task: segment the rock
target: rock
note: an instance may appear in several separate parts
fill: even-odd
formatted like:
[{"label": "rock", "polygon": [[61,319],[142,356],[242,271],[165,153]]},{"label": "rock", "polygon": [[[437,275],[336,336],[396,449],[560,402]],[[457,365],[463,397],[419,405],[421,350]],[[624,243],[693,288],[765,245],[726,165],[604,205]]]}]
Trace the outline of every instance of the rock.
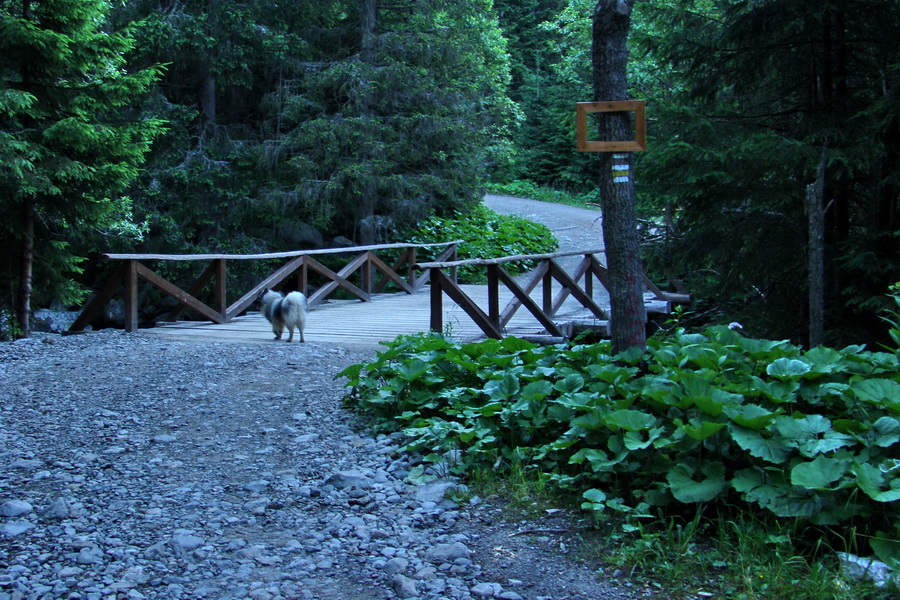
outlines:
[{"label": "rock", "polygon": [[11,517],[15,517],[31,513],[33,509],[32,505],[28,502],[17,500],[9,500],[0,505],[0,516]]},{"label": "rock", "polygon": [[177,437],[169,434],[160,434],[152,437],[150,441],[156,444],[169,444],[173,443],[177,441]]},{"label": "rock", "polygon": [[35,470],[43,465],[43,461],[36,460],[30,459],[19,459],[7,465],[7,469],[14,470],[23,470],[28,471]]},{"label": "rock", "polygon": [[843,571],[850,577],[857,579],[866,579],[871,581],[878,587],[885,587],[891,581],[900,586],[900,576],[894,574],[888,565],[872,557],[865,558],[849,553],[837,553]]},{"label": "rock", "polygon": [[404,572],[409,565],[409,561],[403,558],[395,557],[385,563],[383,569],[387,575],[393,575]]},{"label": "rock", "polygon": [[201,546],[205,543],[204,539],[198,536],[188,533],[176,533],[171,540],[172,546],[188,551],[193,550]]},{"label": "rock", "polygon": [[367,489],[372,487],[373,481],[362,473],[358,471],[339,471],[328,476],[324,481],[324,485],[330,485],[338,489],[353,488]]},{"label": "rock", "polygon": [[415,498],[421,502],[430,502],[439,503],[443,501],[448,493],[457,490],[467,490],[467,488],[455,481],[441,480],[424,484],[415,488]]},{"label": "rock", "polygon": [[59,498],[54,500],[42,514],[42,518],[49,520],[60,520],[69,519],[72,515],[72,509],[68,502],[65,499]]},{"label": "rock", "polygon": [[82,548],[78,553],[75,559],[76,564],[83,565],[101,564],[103,561],[103,551],[96,547],[89,548]]},{"label": "rock", "polygon": [[243,489],[247,491],[258,493],[269,487],[270,483],[268,480],[258,480],[256,481],[252,481],[244,485]]},{"label": "rock", "polygon": [[15,537],[33,528],[33,524],[27,521],[12,521],[0,525],[0,536],[9,537]]},{"label": "rock", "polygon": [[405,599],[414,597],[418,595],[417,585],[416,581],[403,575],[397,574],[391,580],[391,586],[398,598]]},{"label": "rock", "polygon": [[425,560],[433,564],[451,563],[460,558],[467,559],[471,556],[472,552],[466,545],[461,542],[452,542],[454,543],[439,544],[428,549],[425,554]]},{"label": "rock", "polygon": [[479,583],[471,588],[472,595],[479,598],[497,598],[503,591],[502,585],[495,583]]}]

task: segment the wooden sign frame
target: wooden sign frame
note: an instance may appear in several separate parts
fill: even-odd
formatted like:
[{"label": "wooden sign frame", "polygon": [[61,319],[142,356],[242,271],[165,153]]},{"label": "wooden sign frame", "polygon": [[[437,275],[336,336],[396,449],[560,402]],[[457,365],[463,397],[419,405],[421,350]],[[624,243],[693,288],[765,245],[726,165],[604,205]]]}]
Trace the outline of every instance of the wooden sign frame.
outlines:
[{"label": "wooden sign frame", "polygon": [[[604,101],[602,102],[582,102],[576,103],[576,122],[577,150],[584,152],[629,152],[644,151],[646,147],[646,128],[645,101]],[[610,141],[598,141],[588,140],[587,129],[587,114],[601,112],[626,112],[634,111],[634,118],[635,136],[634,140]]]}]

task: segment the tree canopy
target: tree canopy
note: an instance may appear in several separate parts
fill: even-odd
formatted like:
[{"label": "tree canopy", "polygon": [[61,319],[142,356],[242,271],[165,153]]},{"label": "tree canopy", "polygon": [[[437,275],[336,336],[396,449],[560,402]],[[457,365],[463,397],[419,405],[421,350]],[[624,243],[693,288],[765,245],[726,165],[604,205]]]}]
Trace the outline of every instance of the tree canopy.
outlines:
[{"label": "tree canopy", "polygon": [[[100,251],[267,251],[327,245],[340,235],[357,242],[392,240],[399,230],[432,215],[452,217],[476,206],[487,183],[519,180],[598,197],[597,157],[574,151],[574,103],[592,99],[591,22],[597,0],[300,0],[289,4],[211,0],[112,3],[107,0],[0,0],[0,201],[4,214],[2,307],[21,313],[32,279],[38,304],[77,301],[79,285],[96,285],[94,271],[77,274],[79,259]],[[889,284],[900,280],[898,203],[900,196],[899,6],[871,0],[762,0],[658,0],[634,3],[628,59],[629,96],[647,101],[649,148],[635,158],[636,201],[642,225],[644,260],[655,276],[683,282],[698,301],[692,319],[741,321],[752,334],[804,339],[806,331],[807,225],[803,202],[825,156],[821,188],[825,211],[825,303],[828,341],[877,341],[884,330],[876,316]]]}]

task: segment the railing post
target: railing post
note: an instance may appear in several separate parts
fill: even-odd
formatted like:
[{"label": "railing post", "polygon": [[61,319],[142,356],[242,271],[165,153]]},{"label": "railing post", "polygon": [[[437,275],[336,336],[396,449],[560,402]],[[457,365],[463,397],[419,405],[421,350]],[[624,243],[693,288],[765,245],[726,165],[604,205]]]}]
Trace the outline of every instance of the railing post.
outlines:
[{"label": "railing post", "polygon": [[409,271],[407,280],[413,290],[416,290],[416,272],[414,266],[416,265],[417,257],[417,249],[415,247],[407,249],[406,253],[408,268]]},{"label": "railing post", "polygon": [[225,259],[214,259],[215,271],[215,306],[221,315],[223,322],[227,322],[227,286],[226,263]]},{"label": "railing post", "polygon": [[499,265],[488,265],[487,275],[488,297],[488,315],[492,322],[499,328],[500,324],[499,291],[499,277],[498,270],[500,269]]},{"label": "railing post", "polygon": [[137,266],[138,264],[136,260],[128,260],[126,263],[126,271],[123,281],[125,309],[125,331],[132,333],[138,331],[138,285]]},{"label": "railing post", "polygon": [[443,333],[443,315],[442,300],[443,294],[441,282],[442,272],[438,269],[432,269],[430,275],[430,307],[431,311],[430,318],[430,329],[435,332],[439,333]]},{"label": "railing post", "polygon": [[[593,280],[594,276],[592,271],[589,267],[585,272],[584,276],[585,278],[584,289],[587,296],[593,299]],[[585,257],[588,261],[594,255],[586,254]]]},{"label": "railing post", "polygon": [[[457,244],[453,244],[451,254],[450,261],[454,261],[458,260]],[[451,279],[453,283],[457,283],[457,267],[451,267]]]},{"label": "railing post", "polygon": [[366,259],[364,263],[361,267],[361,275],[360,286],[363,291],[368,294],[372,294],[372,261],[373,251],[366,251],[365,255]]},{"label": "railing post", "polygon": [[553,316],[552,285],[553,279],[549,265],[552,261],[551,259],[545,259],[548,264],[548,268],[542,279],[542,300],[544,313],[549,316]]},{"label": "railing post", "polygon": [[297,271],[297,289],[306,296],[308,296],[308,271],[305,257],[301,257],[302,261]]}]

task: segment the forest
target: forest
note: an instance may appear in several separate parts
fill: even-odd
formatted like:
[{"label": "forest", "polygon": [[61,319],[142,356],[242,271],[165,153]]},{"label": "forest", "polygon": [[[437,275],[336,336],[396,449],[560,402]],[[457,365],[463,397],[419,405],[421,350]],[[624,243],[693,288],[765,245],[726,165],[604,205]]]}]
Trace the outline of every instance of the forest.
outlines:
[{"label": "forest", "polygon": [[[465,219],[488,190],[513,194],[552,189],[593,204],[599,202],[597,155],[575,151],[574,103],[594,100],[591,52],[595,0],[300,0],[290,2],[215,0],[0,0],[0,203],[3,219],[0,309],[9,332],[26,293],[32,306],[77,306],[100,281],[100,252],[260,252],[401,240],[430,216]],[[749,333],[806,343],[809,333],[809,251],[807,198],[813,185],[822,201],[824,340],[831,344],[887,341],[880,312],[890,305],[889,286],[900,280],[900,45],[900,4],[880,0],[635,0],[628,45],[629,95],[647,103],[648,149],[633,156],[642,258],[655,279],[689,290],[697,302],[683,318],[686,325],[740,321]]]}]

